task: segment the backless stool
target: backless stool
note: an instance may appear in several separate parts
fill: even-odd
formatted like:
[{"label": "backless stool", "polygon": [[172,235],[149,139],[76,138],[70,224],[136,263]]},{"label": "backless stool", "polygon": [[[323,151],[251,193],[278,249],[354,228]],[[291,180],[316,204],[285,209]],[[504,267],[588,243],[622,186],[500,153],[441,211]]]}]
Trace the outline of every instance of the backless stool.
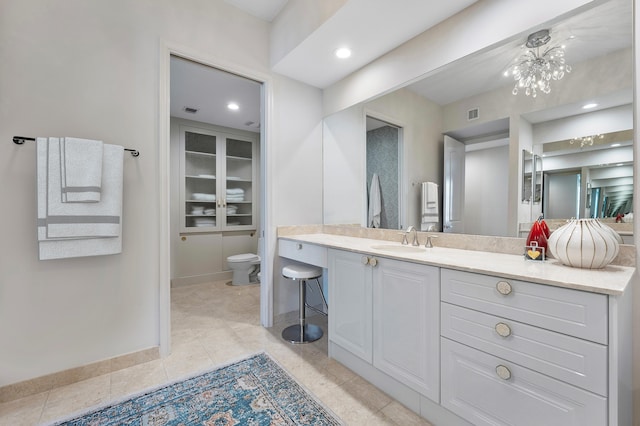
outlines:
[{"label": "backless stool", "polygon": [[306,343],[315,341],[319,339],[323,336],[323,329],[316,325],[306,323],[306,307],[325,315],[325,312],[307,304],[306,299],[306,285],[309,280],[315,280],[319,290],[324,306],[327,307],[327,304],[319,280],[322,275],[322,268],[310,265],[297,263],[283,267],[282,273],[285,278],[299,282],[299,323],[285,328],[282,333],[282,338],[292,343]]}]

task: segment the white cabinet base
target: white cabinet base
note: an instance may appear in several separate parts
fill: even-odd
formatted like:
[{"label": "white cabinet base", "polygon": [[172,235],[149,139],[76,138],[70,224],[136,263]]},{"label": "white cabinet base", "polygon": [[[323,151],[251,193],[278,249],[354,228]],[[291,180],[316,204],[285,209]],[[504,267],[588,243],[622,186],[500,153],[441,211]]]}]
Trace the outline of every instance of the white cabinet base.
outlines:
[{"label": "white cabinet base", "polygon": [[329,357],[334,359],[359,375],[414,412],[426,419],[431,423],[435,425],[458,426],[472,426],[472,424],[427,398],[395,379],[379,370],[372,365],[364,361],[343,348],[339,345],[330,341],[329,344]]}]

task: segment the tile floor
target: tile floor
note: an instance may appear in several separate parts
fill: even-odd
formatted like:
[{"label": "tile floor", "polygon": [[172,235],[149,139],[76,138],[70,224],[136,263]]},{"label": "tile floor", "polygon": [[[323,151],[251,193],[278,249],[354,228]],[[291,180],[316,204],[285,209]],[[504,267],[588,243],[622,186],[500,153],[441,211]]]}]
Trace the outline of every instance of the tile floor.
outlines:
[{"label": "tile floor", "polygon": [[430,424],[349,370],[327,356],[326,318],[321,316],[312,317],[325,331],[325,336],[317,342],[303,345],[291,345],[280,338],[281,330],[290,323],[286,321],[267,330],[259,325],[259,285],[232,287],[222,281],[181,287],[172,289],[172,354],[167,357],[14,401],[0,404],[0,425],[30,425],[45,424],[96,405],[101,405],[137,392],[205,370],[263,350],[268,353],[348,425],[428,425]]}]

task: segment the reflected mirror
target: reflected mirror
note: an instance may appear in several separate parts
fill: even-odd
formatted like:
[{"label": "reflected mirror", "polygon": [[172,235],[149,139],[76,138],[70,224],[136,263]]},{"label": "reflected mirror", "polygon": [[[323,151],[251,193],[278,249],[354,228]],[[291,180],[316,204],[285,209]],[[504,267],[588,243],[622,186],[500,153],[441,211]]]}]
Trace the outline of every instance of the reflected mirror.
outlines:
[{"label": "reflected mirror", "polygon": [[532,185],[534,170],[533,153],[527,150],[522,150],[522,197],[521,199],[523,203],[530,203],[531,201],[533,183]]},{"label": "reflected mirror", "polygon": [[[490,50],[468,56],[417,82],[326,117],[323,123],[324,173],[324,224],[367,224],[368,198],[366,163],[366,116],[384,117],[386,121],[401,125],[403,130],[402,167],[399,171],[400,195],[406,218],[401,225],[419,228],[421,221],[421,183],[433,182],[438,185],[439,214],[441,221],[447,202],[444,174],[444,137],[448,136],[463,143],[466,155],[463,190],[466,194],[461,216],[460,233],[518,237],[520,224],[529,223],[544,212],[566,218],[575,216],[576,204],[583,214],[611,215],[614,210],[614,190],[607,187],[607,202],[602,202],[610,177],[599,177],[594,163],[577,164],[581,155],[573,159],[573,170],[556,168],[551,151],[554,143],[579,137],[633,130],[630,112],[633,108],[632,75],[632,4],[630,0],[612,0],[583,8],[546,24],[553,41],[567,43],[565,58],[573,70],[561,80],[552,82],[551,92],[534,98],[521,93],[514,97],[512,78],[503,77],[503,73],[521,53],[528,34],[542,28],[524,29],[518,39],[508,40]],[[566,204],[567,198],[553,195],[556,178],[579,171],[579,193]],[[525,171],[529,163],[531,167],[530,189],[526,189]],[[611,146],[591,155],[608,156]],[[595,107],[583,110],[584,105],[596,103]],[[578,175],[573,178],[578,189]],[[634,150],[630,142],[626,150]],[[610,163],[603,158],[599,164]],[[525,159],[525,152],[533,154]]]}]

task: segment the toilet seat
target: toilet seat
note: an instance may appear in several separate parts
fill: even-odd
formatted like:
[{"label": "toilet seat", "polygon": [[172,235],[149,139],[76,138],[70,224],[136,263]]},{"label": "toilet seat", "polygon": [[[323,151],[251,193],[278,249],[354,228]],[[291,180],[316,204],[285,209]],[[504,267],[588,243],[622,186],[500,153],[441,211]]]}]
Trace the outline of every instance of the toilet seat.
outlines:
[{"label": "toilet seat", "polygon": [[244,253],[246,254],[241,254],[230,256],[227,258],[227,262],[234,263],[247,262],[254,261],[258,261],[261,259],[258,255],[250,253]]}]

